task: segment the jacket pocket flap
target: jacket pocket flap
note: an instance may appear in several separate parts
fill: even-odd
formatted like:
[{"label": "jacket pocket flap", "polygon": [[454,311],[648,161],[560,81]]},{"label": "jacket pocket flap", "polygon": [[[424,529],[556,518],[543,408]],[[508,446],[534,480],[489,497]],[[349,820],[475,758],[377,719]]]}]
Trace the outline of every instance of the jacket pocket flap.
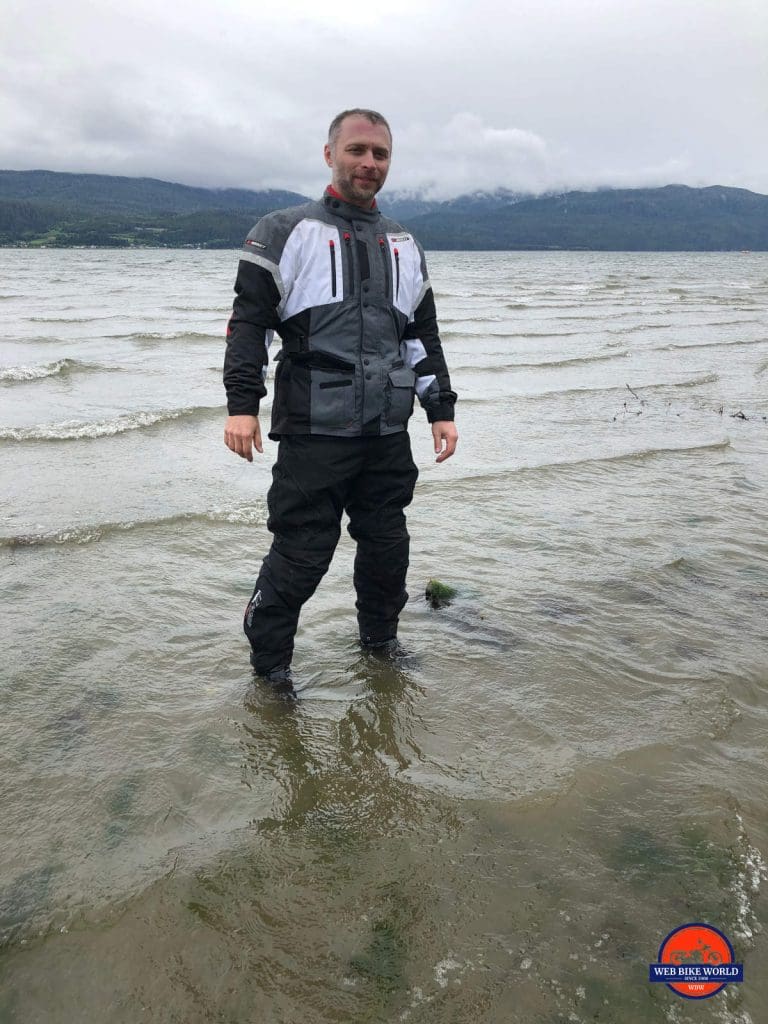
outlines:
[{"label": "jacket pocket flap", "polygon": [[320,368],[335,369],[353,372],[355,368],[353,363],[334,354],[320,349],[315,349],[298,353],[291,353],[290,357],[294,362]]},{"label": "jacket pocket flap", "polygon": [[406,387],[411,388],[415,386],[416,375],[414,371],[407,367],[404,366],[390,370],[388,376],[391,383],[394,387]]}]

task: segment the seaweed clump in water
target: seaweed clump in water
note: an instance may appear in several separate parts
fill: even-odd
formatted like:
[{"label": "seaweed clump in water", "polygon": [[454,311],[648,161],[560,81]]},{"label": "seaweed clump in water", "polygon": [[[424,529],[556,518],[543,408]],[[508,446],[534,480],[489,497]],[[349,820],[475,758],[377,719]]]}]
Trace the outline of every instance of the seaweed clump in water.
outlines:
[{"label": "seaweed clump in water", "polygon": [[426,587],[425,596],[432,608],[437,609],[450,605],[453,599],[456,595],[456,590],[451,586],[433,578],[429,580]]}]

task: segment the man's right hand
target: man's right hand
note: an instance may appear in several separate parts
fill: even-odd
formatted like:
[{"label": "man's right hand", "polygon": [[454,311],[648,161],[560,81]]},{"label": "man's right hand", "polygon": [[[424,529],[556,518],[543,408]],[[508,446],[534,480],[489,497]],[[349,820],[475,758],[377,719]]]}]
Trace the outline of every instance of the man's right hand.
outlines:
[{"label": "man's right hand", "polygon": [[253,459],[252,447],[263,454],[260,425],[258,417],[249,415],[234,415],[227,418],[225,425],[224,437],[225,443],[231,450],[251,463]]}]

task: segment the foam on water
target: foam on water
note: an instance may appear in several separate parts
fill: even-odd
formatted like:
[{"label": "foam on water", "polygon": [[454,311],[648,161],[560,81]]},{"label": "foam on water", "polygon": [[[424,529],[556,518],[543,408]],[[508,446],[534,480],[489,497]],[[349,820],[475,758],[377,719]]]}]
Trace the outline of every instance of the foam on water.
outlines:
[{"label": "foam on water", "polygon": [[765,860],[760,852],[750,841],[745,828],[742,814],[736,813],[738,829],[737,843],[734,852],[737,865],[737,872],[732,891],[735,903],[736,917],[735,937],[751,944],[754,938],[756,925],[755,902],[760,892],[761,886],[768,878],[768,870]]},{"label": "foam on water", "polygon": [[152,344],[173,341],[179,341],[201,343],[217,342],[223,344],[225,336],[225,327],[224,322],[222,318],[222,329],[220,333],[213,333],[189,331],[147,332],[127,334],[116,336],[123,340],[128,340],[143,344]]},{"label": "foam on water", "polygon": [[22,383],[80,372],[106,371],[117,369],[113,367],[107,367],[88,363],[72,358],[64,358],[49,363],[15,366],[0,368],[0,382],[7,383]]},{"label": "foam on water", "polygon": [[112,522],[73,525],[62,529],[4,536],[0,536],[0,547],[15,548],[90,544],[116,535],[139,530],[151,530],[197,523],[227,524],[245,526],[262,525],[266,520],[265,512],[260,502],[238,507],[220,507],[201,512],[189,512],[163,517]]},{"label": "foam on water", "polygon": [[200,406],[187,408],[137,412],[123,414],[109,420],[90,422],[71,420],[58,423],[21,428],[0,428],[0,440],[13,442],[92,440],[118,435],[129,431],[140,430],[181,419],[197,419],[214,414],[222,415],[219,406]]}]

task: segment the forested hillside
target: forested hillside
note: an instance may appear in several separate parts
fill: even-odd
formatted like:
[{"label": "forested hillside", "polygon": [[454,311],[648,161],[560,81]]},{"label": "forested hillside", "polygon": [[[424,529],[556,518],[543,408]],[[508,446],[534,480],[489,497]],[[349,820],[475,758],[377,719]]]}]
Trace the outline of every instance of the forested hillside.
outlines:
[{"label": "forested hillside", "polygon": [[[522,196],[505,190],[459,197],[443,203],[383,192],[381,208],[413,231],[427,249],[462,250],[527,250],[570,249],[648,251],[768,250],[768,196],[721,186],[696,189],[676,184],[654,189],[606,189],[540,196]],[[280,190],[203,189],[152,179],[38,171],[0,171],[0,245],[32,247],[50,246],[171,247],[231,248],[239,246],[253,223],[266,212],[306,201],[306,197]]]}]

